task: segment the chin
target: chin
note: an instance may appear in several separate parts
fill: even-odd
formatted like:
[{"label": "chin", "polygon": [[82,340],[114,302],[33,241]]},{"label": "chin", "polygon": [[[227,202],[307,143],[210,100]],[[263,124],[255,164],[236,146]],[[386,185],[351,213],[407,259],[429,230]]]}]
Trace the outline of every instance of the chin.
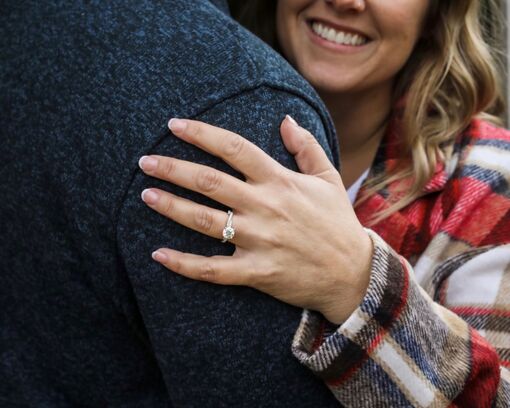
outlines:
[{"label": "chin", "polygon": [[335,73],[337,74],[321,75],[317,75],[305,74],[303,75],[314,88],[320,93],[343,93],[355,91],[359,86],[358,81],[354,80],[348,80],[344,73]]},{"label": "chin", "polygon": [[342,67],[340,70],[338,66],[331,66],[331,64],[320,63],[318,64],[299,64],[298,60],[297,68],[303,77],[308,80],[316,90],[327,92],[347,92],[359,87],[362,84],[359,65],[358,67]]}]

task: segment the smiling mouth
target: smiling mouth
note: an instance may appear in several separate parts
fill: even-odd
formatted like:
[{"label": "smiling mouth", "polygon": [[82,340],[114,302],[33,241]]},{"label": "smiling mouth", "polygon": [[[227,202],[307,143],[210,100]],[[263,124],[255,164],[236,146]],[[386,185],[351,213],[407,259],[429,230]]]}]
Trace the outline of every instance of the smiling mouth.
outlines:
[{"label": "smiling mouth", "polygon": [[335,44],[355,47],[359,47],[364,45],[370,41],[370,39],[360,34],[340,30],[332,27],[324,23],[316,21],[311,21],[309,25],[314,33],[325,40],[331,42]]}]

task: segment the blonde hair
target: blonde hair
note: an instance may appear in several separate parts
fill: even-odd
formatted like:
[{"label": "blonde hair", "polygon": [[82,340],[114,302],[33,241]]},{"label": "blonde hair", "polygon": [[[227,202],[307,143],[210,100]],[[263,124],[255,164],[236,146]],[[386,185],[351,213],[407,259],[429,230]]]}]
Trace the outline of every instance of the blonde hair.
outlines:
[{"label": "blonde hair", "polygon": [[[405,101],[401,110],[393,113],[398,116],[400,142],[403,148],[400,163],[387,174],[377,175],[367,182],[367,188],[355,205],[359,205],[377,192],[391,183],[402,181],[400,189],[393,191],[389,198],[390,207],[373,215],[372,225],[407,206],[419,197],[427,183],[433,175],[439,162],[445,162],[451,158],[453,144],[457,136],[468,127],[474,116],[498,123],[498,116],[504,111],[504,105],[496,62],[491,54],[491,50],[484,38],[482,16],[497,16],[495,3],[480,5],[480,0],[432,0],[423,33],[410,58],[399,74],[394,92],[394,101]],[[275,0],[254,0],[240,3],[231,0],[233,15],[249,29],[277,49],[276,37]],[[484,26],[494,28],[494,19]]]},{"label": "blonde hair", "polygon": [[417,199],[434,173],[439,162],[446,162],[451,158],[453,143],[458,135],[467,128],[474,117],[479,117],[496,123],[500,122],[497,116],[503,112],[504,108],[500,82],[496,64],[482,33],[480,0],[455,1],[433,0],[423,35],[408,62],[399,75],[394,95],[396,100],[405,99],[402,112],[398,112],[401,141],[403,146],[400,164],[388,175],[376,176],[368,182],[368,188],[356,204],[357,206],[381,189],[396,181],[413,181],[404,183],[389,198],[390,206],[374,215],[373,225]]}]

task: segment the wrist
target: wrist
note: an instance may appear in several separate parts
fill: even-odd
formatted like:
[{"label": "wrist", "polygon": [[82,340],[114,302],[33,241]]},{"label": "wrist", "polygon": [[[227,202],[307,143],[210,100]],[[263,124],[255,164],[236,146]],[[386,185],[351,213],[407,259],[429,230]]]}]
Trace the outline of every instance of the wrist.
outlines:
[{"label": "wrist", "polygon": [[363,230],[362,238],[358,241],[357,250],[353,251],[351,259],[350,278],[348,285],[339,285],[338,291],[333,290],[326,305],[320,311],[327,320],[335,324],[341,324],[359,307],[366,295],[369,286],[371,271],[373,252],[373,242],[367,232]]}]

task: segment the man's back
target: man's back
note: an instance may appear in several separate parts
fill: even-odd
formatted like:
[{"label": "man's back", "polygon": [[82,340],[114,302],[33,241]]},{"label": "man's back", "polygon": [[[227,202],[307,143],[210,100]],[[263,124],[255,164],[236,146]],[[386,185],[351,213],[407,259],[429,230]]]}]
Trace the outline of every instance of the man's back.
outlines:
[{"label": "man's back", "polygon": [[[152,153],[170,155],[211,165],[231,172],[224,164],[170,136],[165,123],[171,116],[196,118],[241,132],[286,165],[294,165],[278,138],[278,123],[288,112],[325,141],[323,126],[330,127],[329,119],[303,82],[281,60],[260,45],[210,3],[174,0],[165,4],[149,1],[114,0],[107,2],[30,1],[21,3],[6,1],[0,17],[0,53],[3,61],[1,71],[0,219],[4,227],[0,239],[0,406],[173,406],[177,407],[262,406],[337,406],[326,387],[295,360],[290,351],[290,341],[299,322],[300,311],[247,288],[219,287],[186,279],[165,271],[150,259],[150,251],[162,245],[203,254],[232,253],[232,247],[185,229],[147,210],[138,196],[145,186],[161,184],[142,175],[135,166],[139,157]],[[167,185],[165,189],[217,206],[191,193]],[[328,142],[336,158],[333,132],[328,132]]]}]

